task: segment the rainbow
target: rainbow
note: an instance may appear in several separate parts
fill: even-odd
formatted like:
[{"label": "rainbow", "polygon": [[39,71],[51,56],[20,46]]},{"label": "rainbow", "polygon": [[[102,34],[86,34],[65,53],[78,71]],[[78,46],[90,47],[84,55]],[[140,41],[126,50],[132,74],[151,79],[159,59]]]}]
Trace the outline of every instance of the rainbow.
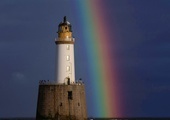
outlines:
[{"label": "rainbow", "polygon": [[119,92],[119,88],[117,74],[115,69],[116,61],[114,61],[114,54],[113,50],[110,50],[115,46],[110,42],[116,40],[113,33],[110,33],[110,31],[114,32],[113,31],[109,29],[108,24],[109,25],[106,21],[105,11],[105,7],[103,1],[105,0],[78,0],[73,3],[77,5],[76,6],[79,11],[78,15],[80,19],[82,24],[83,34],[85,41],[86,48],[88,56],[88,60],[90,75],[90,81],[93,87],[93,97],[92,99],[94,104],[95,110],[95,116],[98,117],[121,117],[121,102]]}]

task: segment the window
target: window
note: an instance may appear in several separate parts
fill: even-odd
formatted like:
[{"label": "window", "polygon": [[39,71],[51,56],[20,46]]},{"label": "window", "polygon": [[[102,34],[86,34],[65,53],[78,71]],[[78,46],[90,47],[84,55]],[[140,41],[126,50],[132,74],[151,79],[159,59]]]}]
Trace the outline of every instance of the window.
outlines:
[{"label": "window", "polygon": [[70,71],[70,66],[67,66],[66,69],[67,72]]},{"label": "window", "polygon": [[72,97],[72,91],[68,91],[68,99],[70,100],[74,99]]},{"label": "window", "polygon": [[66,57],[67,62],[68,61],[70,60],[70,56],[68,54]]},{"label": "window", "polygon": [[62,103],[60,103],[60,106],[62,106]]},{"label": "window", "polygon": [[66,48],[68,50],[70,50],[70,45],[67,45]]}]

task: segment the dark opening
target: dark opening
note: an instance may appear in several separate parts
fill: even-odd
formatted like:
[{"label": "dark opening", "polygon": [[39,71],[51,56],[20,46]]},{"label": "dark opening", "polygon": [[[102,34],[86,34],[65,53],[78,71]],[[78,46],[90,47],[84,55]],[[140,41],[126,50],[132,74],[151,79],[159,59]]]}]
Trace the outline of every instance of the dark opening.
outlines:
[{"label": "dark opening", "polygon": [[72,100],[73,99],[72,96],[72,91],[68,91],[68,99]]},{"label": "dark opening", "polygon": [[78,106],[80,106],[80,103],[78,103]]},{"label": "dark opening", "polygon": [[70,85],[70,78],[67,78],[67,84]]},{"label": "dark opening", "polygon": [[60,106],[62,106],[62,103],[60,103]]},{"label": "dark opening", "polygon": [[67,27],[64,28],[67,30]]}]

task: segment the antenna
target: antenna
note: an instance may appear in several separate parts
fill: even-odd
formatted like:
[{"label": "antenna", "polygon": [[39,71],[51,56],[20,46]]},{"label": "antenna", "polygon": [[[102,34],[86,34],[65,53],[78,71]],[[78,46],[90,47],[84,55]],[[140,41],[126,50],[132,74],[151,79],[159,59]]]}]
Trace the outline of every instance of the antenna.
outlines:
[{"label": "antenna", "polygon": [[66,21],[66,16],[64,16],[64,24]]}]

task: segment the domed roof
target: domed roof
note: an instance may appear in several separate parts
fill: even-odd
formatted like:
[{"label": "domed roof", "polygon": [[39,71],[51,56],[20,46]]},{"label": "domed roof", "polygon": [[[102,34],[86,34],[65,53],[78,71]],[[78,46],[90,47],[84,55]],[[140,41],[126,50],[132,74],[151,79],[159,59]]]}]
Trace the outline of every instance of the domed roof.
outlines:
[{"label": "domed roof", "polygon": [[66,16],[64,16],[63,22],[60,23],[59,26],[63,26],[66,25],[71,26],[70,22],[69,22],[66,20]]}]

